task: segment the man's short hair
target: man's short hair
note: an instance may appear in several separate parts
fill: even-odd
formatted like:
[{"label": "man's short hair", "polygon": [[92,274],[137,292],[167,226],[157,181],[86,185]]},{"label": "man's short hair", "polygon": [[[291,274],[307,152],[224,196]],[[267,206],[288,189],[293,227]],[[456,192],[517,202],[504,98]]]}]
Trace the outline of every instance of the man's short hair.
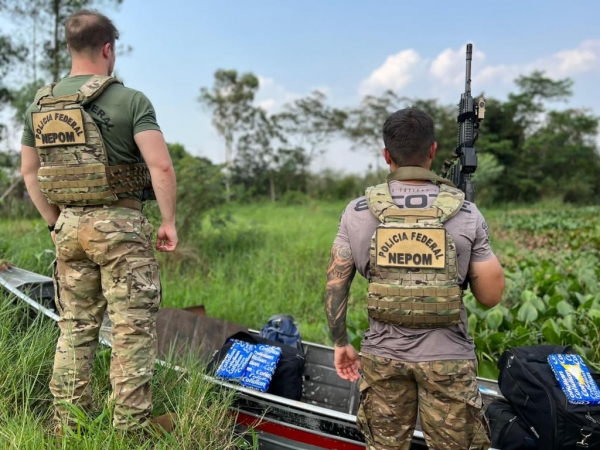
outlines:
[{"label": "man's short hair", "polygon": [[391,158],[396,165],[400,167],[405,166],[423,166],[427,161],[431,146],[435,140],[434,131],[434,124],[432,118],[424,112],[414,108],[406,108],[397,111],[388,117],[383,126],[383,137],[384,143],[390,154]]},{"label": "man's short hair", "polygon": [[115,42],[119,37],[119,33],[115,26],[109,18],[99,12],[91,10],[80,10],[69,17],[66,22],[65,27],[65,38],[68,45],[71,50],[77,53],[88,53],[96,51],[103,47],[106,43],[110,43],[114,49]]}]

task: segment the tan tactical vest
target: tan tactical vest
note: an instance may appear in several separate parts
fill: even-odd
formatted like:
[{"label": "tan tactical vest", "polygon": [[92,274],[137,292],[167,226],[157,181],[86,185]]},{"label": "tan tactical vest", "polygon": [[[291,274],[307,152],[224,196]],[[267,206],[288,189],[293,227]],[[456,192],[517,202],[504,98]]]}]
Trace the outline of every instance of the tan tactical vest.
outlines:
[{"label": "tan tactical vest", "polygon": [[439,195],[429,208],[399,208],[393,201],[387,183],[368,188],[365,193],[369,209],[381,221],[372,238],[370,252],[370,281],[368,289],[368,315],[381,322],[413,328],[440,328],[460,323],[460,309],[462,301],[462,290],[458,283],[458,267],[455,243],[443,224],[460,210],[465,195],[448,181],[427,170],[414,167],[399,168],[388,177],[388,181],[399,180],[424,179],[441,183]]},{"label": "tan tactical vest", "polygon": [[40,158],[41,166],[38,172],[38,179],[41,192],[45,194],[49,202],[61,205],[67,204],[80,206],[109,204],[117,200],[117,194],[138,191],[151,187],[150,173],[145,163],[109,166],[105,144],[99,129],[91,116],[84,110],[84,106],[100,96],[108,86],[119,81],[112,77],[95,75],[91,77],[80,89],[77,93],[60,97],[53,97],[52,92],[55,83],[40,89],[36,95],[35,102],[40,111],[31,113],[35,138],[35,145]]}]

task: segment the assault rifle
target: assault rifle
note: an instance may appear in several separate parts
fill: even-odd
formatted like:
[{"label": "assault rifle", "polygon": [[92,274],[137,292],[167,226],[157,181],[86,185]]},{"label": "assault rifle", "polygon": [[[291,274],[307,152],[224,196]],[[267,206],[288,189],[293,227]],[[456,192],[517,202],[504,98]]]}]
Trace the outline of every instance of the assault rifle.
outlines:
[{"label": "assault rifle", "polygon": [[461,96],[460,102],[458,106],[458,115],[457,119],[458,127],[458,133],[457,146],[454,152],[454,158],[446,161],[444,167],[443,176],[449,179],[461,190],[465,193],[465,199],[468,201],[474,201],[475,191],[475,187],[472,179],[472,175],[475,171],[477,167],[477,158],[476,149],[474,145],[479,135],[478,129],[481,121],[483,120],[485,112],[485,100],[481,96],[476,103],[471,95],[471,74],[472,44],[468,43],[466,51],[466,74],[465,91]]}]

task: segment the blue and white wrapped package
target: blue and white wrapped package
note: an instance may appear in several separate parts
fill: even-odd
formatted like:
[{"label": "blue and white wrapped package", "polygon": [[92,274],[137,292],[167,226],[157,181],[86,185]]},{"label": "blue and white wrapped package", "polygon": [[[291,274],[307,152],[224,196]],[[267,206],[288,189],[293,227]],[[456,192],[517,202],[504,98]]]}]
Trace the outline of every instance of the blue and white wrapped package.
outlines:
[{"label": "blue and white wrapped package", "polygon": [[600,390],[591,375],[587,367],[582,359],[579,355],[565,354],[552,354],[548,356],[548,361],[569,403],[580,404],[600,404]]},{"label": "blue and white wrapped package", "polygon": [[281,348],[263,344],[257,344],[240,383],[243,386],[252,388],[265,393],[268,389],[272,378],[277,366],[281,353]]},{"label": "blue and white wrapped package", "polygon": [[240,380],[243,376],[254,352],[254,345],[243,341],[233,340],[232,345],[223,359],[216,372],[216,376],[229,380]]}]

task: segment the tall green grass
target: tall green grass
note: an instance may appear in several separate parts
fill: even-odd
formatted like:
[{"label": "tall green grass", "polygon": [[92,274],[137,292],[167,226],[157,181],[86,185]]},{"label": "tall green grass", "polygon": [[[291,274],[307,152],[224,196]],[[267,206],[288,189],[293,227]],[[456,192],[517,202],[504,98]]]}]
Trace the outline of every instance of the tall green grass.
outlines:
[{"label": "tall green grass", "polygon": [[[273,313],[288,313],[296,317],[303,340],[330,344],[323,305],[323,294],[329,253],[345,203],[310,202],[303,205],[285,206],[274,204],[225,205],[221,213],[229,214],[233,220],[226,226],[213,226],[209,218],[200,219],[190,233],[180,237],[181,245],[175,254],[158,254],[163,285],[163,306],[180,307],[204,304],[209,315],[259,329]],[[521,345],[548,342],[576,344],[588,361],[597,360],[600,340],[600,229],[594,219],[600,212],[600,208],[567,208],[562,205],[547,205],[501,208],[483,212],[488,220],[494,250],[504,265],[507,283],[502,306],[489,311],[478,306],[467,296],[467,305],[471,307],[469,326],[478,346],[478,355],[492,370],[503,345]],[[97,356],[94,379],[94,397],[99,409],[87,419],[87,427],[97,431],[61,441],[51,435],[50,396],[47,388],[56,334],[55,325],[45,321],[24,322],[22,311],[4,304],[0,310],[0,374],[7,373],[6,382],[0,376],[0,448],[169,448],[173,441],[135,439],[114,434],[110,426],[110,411],[104,408],[108,394],[108,349],[100,350]],[[192,370],[185,376],[159,367],[155,381],[156,414],[176,410],[181,416],[181,426],[172,437],[181,448],[233,448],[240,443],[232,433],[231,418],[226,412],[230,399],[203,382],[201,370]],[[49,275],[54,252],[49,235],[42,220],[0,220],[0,259],[8,259],[20,267]],[[367,282],[357,274],[350,293],[348,320],[351,337],[358,340],[368,324],[365,308]]]},{"label": "tall green grass", "polygon": [[[204,304],[209,315],[242,324],[252,328],[261,328],[272,314],[291,313],[298,322],[303,339],[323,343],[330,342],[325,323],[323,298],[325,285],[325,277],[331,249],[344,203],[308,203],[310,204],[284,207],[271,204],[236,206],[231,209],[233,220],[227,227],[215,228],[206,226],[192,237],[187,237],[178,255],[160,255],[164,287],[164,305],[176,307]],[[366,282],[358,275],[351,292],[349,320],[366,320],[363,300],[366,293]]]},{"label": "tall green grass", "polygon": [[124,433],[113,430],[111,408],[107,403],[109,388],[110,349],[103,347],[97,352],[92,383],[95,409],[87,414],[75,407],[71,410],[79,419],[79,429],[73,432],[66,431],[62,437],[56,434],[52,413],[52,398],[48,388],[58,330],[54,322],[30,310],[27,306],[5,297],[0,302],[0,410],[0,449],[34,450],[59,448],[88,450],[107,449],[209,449],[213,450],[253,448],[234,432],[234,416],[227,410],[232,398],[232,392],[219,388],[205,379],[203,367],[191,357],[185,364],[187,369],[184,374],[170,366],[157,366],[153,383],[155,416],[171,411],[178,414],[177,426],[173,432],[164,436],[154,433],[144,434],[140,432]]},{"label": "tall green grass", "polygon": [[[330,343],[323,306],[325,275],[331,247],[345,202],[309,202],[302,205],[285,206],[270,203],[224,206],[219,214],[232,216],[228,226],[214,227],[208,217],[198,221],[189,234],[180,236],[181,242],[176,254],[158,254],[163,285],[163,306],[180,307],[204,304],[209,315],[242,324],[252,328],[260,328],[272,314],[290,313],[296,318],[303,339],[320,343]],[[594,214],[599,212],[598,208],[576,208],[549,203],[524,207],[512,205],[484,211],[490,227],[493,249],[503,263],[507,277],[507,287],[503,301],[509,308],[521,301],[521,293],[525,290],[540,291],[540,281],[528,274],[525,268],[555,261],[562,255],[577,259],[584,249],[591,260],[597,260],[600,232],[597,224],[590,228]],[[0,221],[0,259],[4,257],[25,268],[47,274],[54,254],[49,236],[42,221]],[[357,274],[350,293],[348,319],[350,331],[357,335],[368,326],[365,308],[366,281]]]}]

